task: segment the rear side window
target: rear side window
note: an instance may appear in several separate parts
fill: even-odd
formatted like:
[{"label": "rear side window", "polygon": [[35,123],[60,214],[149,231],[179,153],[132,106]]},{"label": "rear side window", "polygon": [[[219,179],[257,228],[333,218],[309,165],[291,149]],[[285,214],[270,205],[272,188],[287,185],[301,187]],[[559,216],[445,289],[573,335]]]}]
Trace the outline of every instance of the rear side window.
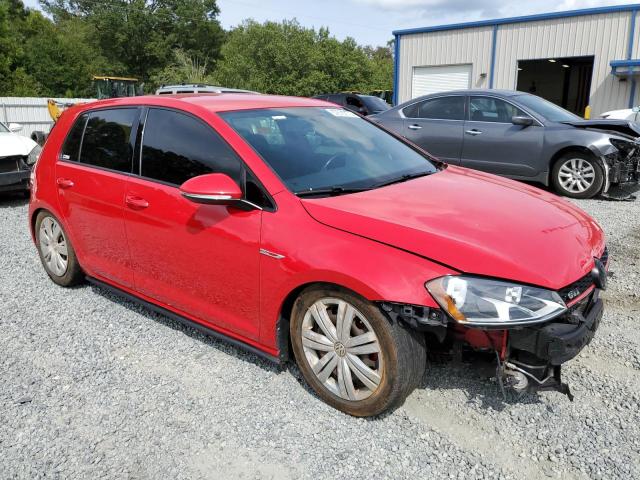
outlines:
[{"label": "rear side window", "polygon": [[238,157],[213,129],[191,116],[173,111],[161,109],[150,109],[145,124],[141,155],[141,176],[175,185],[180,185],[190,178],[207,173],[223,173],[228,175],[240,185],[242,185],[242,166]]},{"label": "rear side window", "polygon": [[78,117],[69,132],[63,144],[61,152],[61,157],[63,160],[78,161],[82,137],[88,116],[89,114],[85,113]]},{"label": "rear side window", "polygon": [[131,139],[131,132],[134,124],[138,119],[139,112],[137,108],[121,108],[123,109],[103,110],[90,112],[81,146],[80,163],[86,164],[126,173],[132,173],[133,145]]},{"label": "rear side window", "polygon": [[470,120],[475,121],[502,123],[512,123],[512,116],[529,116],[513,105],[503,100],[491,97],[470,97]]},{"label": "rear side window", "polygon": [[441,97],[416,103],[403,109],[403,114],[408,118],[440,119],[441,120],[464,120],[465,96],[451,96],[449,97]]}]

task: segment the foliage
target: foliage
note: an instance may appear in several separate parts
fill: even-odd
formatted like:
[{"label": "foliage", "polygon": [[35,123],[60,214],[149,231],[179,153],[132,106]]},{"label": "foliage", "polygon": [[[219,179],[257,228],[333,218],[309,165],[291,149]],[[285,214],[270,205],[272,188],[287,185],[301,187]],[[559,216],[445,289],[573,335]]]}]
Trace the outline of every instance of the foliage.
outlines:
[{"label": "foliage", "polygon": [[93,96],[92,75],[111,75],[136,77],[147,83],[147,92],[160,84],[179,83],[211,83],[263,92],[304,96],[348,90],[366,91],[391,88],[393,64],[391,43],[384,47],[361,47],[351,37],[341,41],[331,36],[327,28],[317,30],[303,27],[296,21],[258,23],[250,20],[225,33],[218,21],[219,9],[215,0],[39,0],[45,12],[25,7],[21,0],[0,0],[0,96]]}]

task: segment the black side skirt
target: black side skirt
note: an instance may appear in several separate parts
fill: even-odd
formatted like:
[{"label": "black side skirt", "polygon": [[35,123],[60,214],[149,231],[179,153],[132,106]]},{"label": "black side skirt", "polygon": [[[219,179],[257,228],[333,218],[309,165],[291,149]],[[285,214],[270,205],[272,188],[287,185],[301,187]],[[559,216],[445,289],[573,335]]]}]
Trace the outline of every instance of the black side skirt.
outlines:
[{"label": "black side skirt", "polygon": [[87,276],[87,281],[114,294],[141,305],[149,309],[199,331],[204,334],[220,340],[279,365],[282,363],[280,359],[265,352],[253,346],[214,330],[168,310],[108,284],[90,276]]}]

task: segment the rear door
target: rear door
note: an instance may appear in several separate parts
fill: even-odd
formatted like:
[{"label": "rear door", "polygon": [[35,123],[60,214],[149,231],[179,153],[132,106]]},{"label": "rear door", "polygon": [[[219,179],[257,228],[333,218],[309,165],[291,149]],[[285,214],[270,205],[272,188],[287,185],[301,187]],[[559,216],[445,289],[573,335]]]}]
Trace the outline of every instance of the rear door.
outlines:
[{"label": "rear door", "polygon": [[124,199],[127,180],[131,174],[135,138],[140,109],[129,107],[93,111],[79,117],[69,133],[55,167],[59,206],[69,228],[83,268],[90,275],[130,288],[133,284],[130,258],[124,228]]},{"label": "rear door", "polygon": [[464,127],[464,142],[461,162],[462,166],[502,175],[520,177],[535,177],[539,172],[537,167],[543,146],[544,136],[544,128],[536,120],[532,126],[513,125],[512,116],[530,116],[508,101],[496,97],[479,95],[469,97],[468,118]]},{"label": "rear door", "polygon": [[240,159],[214,129],[196,117],[170,109],[149,108],[141,135],[140,176],[131,178],[126,193],[126,230],[133,263],[136,291],[182,313],[218,327],[256,339],[259,333],[259,250],[262,210],[246,211],[225,206],[196,204],[180,195],[179,186],[190,178],[207,173],[226,173],[245,189],[245,170]]},{"label": "rear door", "polygon": [[406,107],[402,111],[405,118],[403,122],[403,135],[408,139],[438,158],[449,163],[459,164],[462,147],[466,97],[462,95],[451,95],[432,98],[415,103]]}]

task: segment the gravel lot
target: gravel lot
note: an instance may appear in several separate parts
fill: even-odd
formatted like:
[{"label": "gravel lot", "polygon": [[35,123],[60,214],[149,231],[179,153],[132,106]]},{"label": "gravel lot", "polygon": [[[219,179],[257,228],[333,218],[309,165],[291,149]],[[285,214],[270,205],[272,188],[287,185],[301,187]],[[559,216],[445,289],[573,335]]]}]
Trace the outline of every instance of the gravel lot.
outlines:
[{"label": "gravel lot", "polygon": [[538,479],[547,477],[627,479],[640,478],[640,255],[640,202],[618,203],[596,200],[578,202],[581,207],[593,215],[607,231],[613,270],[604,320],[595,341],[563,371],[577,399],[572,404],[562,395],[551,391],[503,401],[490,377],[493,365],[463,364],[430,365],[421,387],[397,411],[376,419],[353,419],[326,406],[306,388],[296,367],[281,370],[251,354],[247,354],[89,285],[69,290],[56,287],[44,274],[26,227],[27,204],[21,199],[0,198],[0,374],[0,477],[5,478],[296,478],[471,478]]}]

